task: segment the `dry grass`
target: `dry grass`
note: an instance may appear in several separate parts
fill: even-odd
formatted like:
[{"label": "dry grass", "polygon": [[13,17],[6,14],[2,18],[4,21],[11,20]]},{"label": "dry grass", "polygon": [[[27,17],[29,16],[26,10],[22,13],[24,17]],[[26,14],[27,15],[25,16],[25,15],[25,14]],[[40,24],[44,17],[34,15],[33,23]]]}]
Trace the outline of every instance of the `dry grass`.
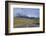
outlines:
[{"label": "dry grass", "polygon": [[14,18],[14,25],[23,24],[32,24],[39,23],[39,19],[32,19],[20,18]]}]

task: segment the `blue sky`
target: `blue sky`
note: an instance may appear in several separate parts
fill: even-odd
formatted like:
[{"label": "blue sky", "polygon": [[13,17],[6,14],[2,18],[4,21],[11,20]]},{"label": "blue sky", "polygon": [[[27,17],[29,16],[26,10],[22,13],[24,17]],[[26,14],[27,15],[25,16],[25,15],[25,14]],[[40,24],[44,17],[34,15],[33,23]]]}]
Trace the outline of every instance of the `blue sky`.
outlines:
[{"label": "blue sky", "polygon": [[37,8],[13,8],[13,16],[18,16],[18,13],[23,16],[34,17],[39,17],[39,13],[41,12],[38,11],[41,11]]}]

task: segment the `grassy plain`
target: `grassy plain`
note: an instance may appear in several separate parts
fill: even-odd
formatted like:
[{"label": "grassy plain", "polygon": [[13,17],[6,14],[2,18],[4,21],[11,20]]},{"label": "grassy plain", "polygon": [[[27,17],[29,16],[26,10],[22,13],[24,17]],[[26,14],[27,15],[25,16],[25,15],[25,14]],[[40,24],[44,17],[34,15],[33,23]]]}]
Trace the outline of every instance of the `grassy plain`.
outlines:
[{"label": "grassy plain", "polygon": [[14,25],[18,25],[27,24],[39,24],[39,19],[37,18],[32,19],[24,18],[20,18],[14,17]]}]

